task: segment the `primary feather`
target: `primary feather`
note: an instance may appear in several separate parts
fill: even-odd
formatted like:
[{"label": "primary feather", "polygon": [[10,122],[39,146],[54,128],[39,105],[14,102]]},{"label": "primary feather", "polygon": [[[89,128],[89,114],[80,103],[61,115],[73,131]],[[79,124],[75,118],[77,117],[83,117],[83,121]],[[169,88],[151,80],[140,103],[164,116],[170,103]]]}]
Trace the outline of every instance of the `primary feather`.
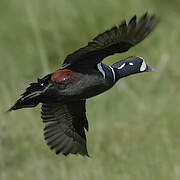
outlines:
[{"label": "primary feather", "polygon": [[106,57],[112,55],[116,53],[121,53],[129,50],[129,49],[137,44],[146,38],[153,30],[157,24],[158,23],[158,19],[153,15],[151,16],[146,13],[141,18],[137,23],[136,18],[136,16],[133,17],[127,25],[125,21],[120,26],[116,26],[95,37],[92,41],[88,43],[88,45],[68,55],[64,61],[62,68],[72,68],[74,69],[87,68],[91,67],[100,62]]}]

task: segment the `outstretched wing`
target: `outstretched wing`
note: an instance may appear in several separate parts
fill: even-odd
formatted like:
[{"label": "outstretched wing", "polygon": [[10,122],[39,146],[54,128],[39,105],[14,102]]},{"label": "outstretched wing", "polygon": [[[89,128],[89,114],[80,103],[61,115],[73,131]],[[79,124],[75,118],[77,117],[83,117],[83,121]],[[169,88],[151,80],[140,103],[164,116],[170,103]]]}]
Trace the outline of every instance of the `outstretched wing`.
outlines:
[{"label": "outstretched wing", "polygon": [[88,130],[88,123],[85,112],[85,100],[80,101],[79,99],[79,101],[75,101],[64,104],[42,104],[42,111],[41,116],[45,124],[44,133],[45,139],[50,147],[51,149],[55,149],[56,153],[57,154],[62,153],[65,155],[71,154],[75,154],[88,155],[86,144],[86,140],[85,129]]},{"label": "outstretched wing", "polygon": [[100,62],[106,57],[112,55],[116,53],[121,53],[129,50],[129,49],[137,44],[146,38],[153,30],[157,24],[158,23],[158,19],[153,15],[151,16],[146,13],[141,18],[137,23],[136,20],[136,16],[133,17],[127,25],[125,21],[119,26],[111,28],[113,29],[108,30],[94,38],[91,42],[88,43],[88,45],[82,48],[67,56],[62,66],[62,68],[74,68],[91,67]]}]

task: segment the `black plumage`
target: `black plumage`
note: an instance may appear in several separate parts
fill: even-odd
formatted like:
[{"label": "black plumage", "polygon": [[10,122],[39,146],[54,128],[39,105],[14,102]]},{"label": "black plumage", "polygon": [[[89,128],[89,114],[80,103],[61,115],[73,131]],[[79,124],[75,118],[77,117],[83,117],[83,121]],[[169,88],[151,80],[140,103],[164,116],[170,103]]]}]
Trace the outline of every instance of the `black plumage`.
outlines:
[{"label": "black plumage", "polygon": [[55,150],[56,154],[63,153],[64,155],[75,154],[88,155],[86,144],[86,137],[85,130],[88,130],[88,121],[86,115],[86,109],[85,107],[86,99],[97,95],[104,92],[112,87],[119,79],[133,74],[152,71],[153,69],[145,63],[143,58],[136,56],[132,56],[119,61],[111,66],[108,66],[100,62],[106,57],[117,53],[121,53],[127,51],[134,46],[146,38],[151,33],[158,23],[158,19],[153,15],[151,16],[147,13],[142,16],[137,23],[136,16],[131,19],[129,23],[123,22],[120,26],[114,27],[97,36],[84,47],[67,56],[61,68],[55,72],[51,73],[31,84],[12,107],[8,110],[10,111],[30,107],[34,107],[41,103],[42,105],[41,117],[45,125],[44,132],[44,137],[51,149]]},{"label": "black plumage", "polygon": [[86,145],[86,137],[84,127],[87,131],[88,129],[88,123],[85,112],[85,100],[81,100],[83,101],[74,101],[70,103],[62,104],[42,104],[42,109],[41,116],[45,125],[44,133],[45,139],[50,147],[51,149],[55,149],[57,154],[61,152],[65,155],[66,155],[70,153],[74,153],[74,154],[78,153],[82,155],[88,155]]}]

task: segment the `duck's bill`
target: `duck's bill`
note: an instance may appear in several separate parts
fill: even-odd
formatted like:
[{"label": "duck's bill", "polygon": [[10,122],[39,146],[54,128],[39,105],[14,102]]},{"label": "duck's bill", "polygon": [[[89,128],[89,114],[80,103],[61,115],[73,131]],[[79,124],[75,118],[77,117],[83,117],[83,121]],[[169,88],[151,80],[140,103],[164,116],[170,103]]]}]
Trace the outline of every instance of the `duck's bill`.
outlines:
[{"label": "duck's bill", "polygon": [[155,70],[155,69],[149,66],[147,66],[146,72],[154,72]]}]

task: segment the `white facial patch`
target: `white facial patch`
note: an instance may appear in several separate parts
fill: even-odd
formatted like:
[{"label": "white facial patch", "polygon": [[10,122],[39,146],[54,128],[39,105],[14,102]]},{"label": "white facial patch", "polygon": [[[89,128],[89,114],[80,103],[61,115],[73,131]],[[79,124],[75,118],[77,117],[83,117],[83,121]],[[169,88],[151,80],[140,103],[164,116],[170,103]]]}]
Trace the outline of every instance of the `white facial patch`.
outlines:
[{"label": "white facial patch", "polygon": [[134,65],[131,61],[129,64],[130,65],[132,65],[130,66]]},{"label": "white facial patch", "polygon": [[118,69],[122,69],[125,65],[125,63],[124,63],[119,67],[118,68]]},{"label": "white facial patch", "polygon": [[140,70],[141,72],[146,70],[147,66],[144,60],[143,61],[141,65]]}]

